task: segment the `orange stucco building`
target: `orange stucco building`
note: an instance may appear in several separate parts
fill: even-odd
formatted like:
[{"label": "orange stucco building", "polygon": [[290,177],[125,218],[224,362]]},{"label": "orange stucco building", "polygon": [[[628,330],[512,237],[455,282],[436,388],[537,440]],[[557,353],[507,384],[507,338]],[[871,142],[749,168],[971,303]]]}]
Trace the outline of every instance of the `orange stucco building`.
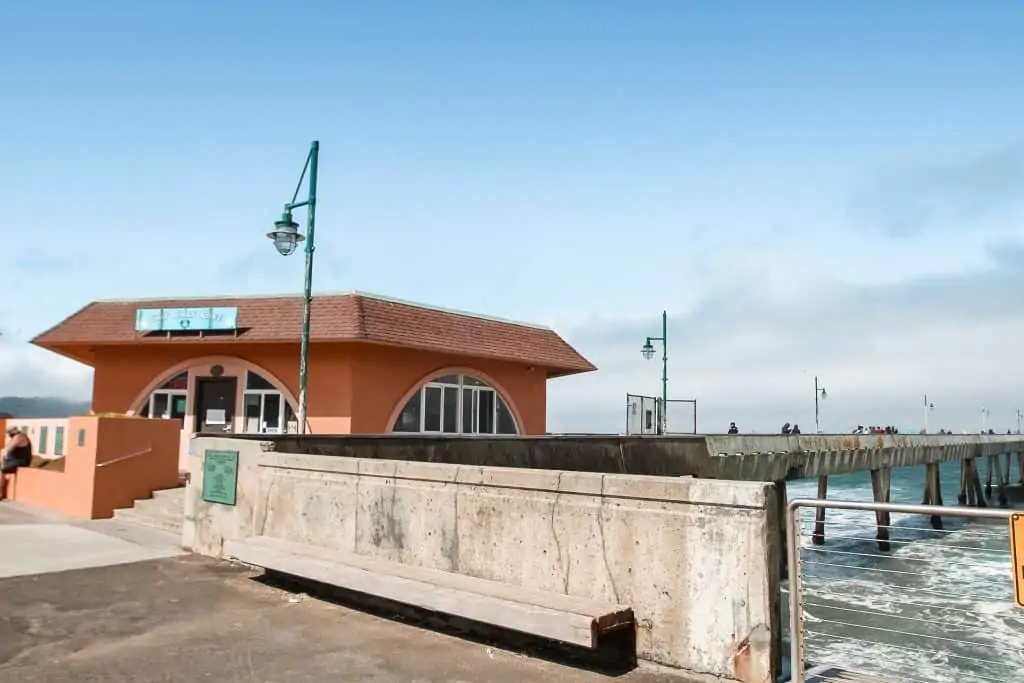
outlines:
[{"label": "orange stucco building", "polygon": [[[546,430],[546,382],[552,378],[596,369],[551,329],[447,310],[361,293],[320,295],[313,299],[307,397],[307,431],[316,434],[407,432],[453,434],[543,434]],[[127,413],[180,421],[183,439],[197,432],[278,433],[296,430],[302,300],[297,295],[192,299],[99,301],[90,304],[32,340],[34,344],[94,367],[92,407],[95,413]]]}]

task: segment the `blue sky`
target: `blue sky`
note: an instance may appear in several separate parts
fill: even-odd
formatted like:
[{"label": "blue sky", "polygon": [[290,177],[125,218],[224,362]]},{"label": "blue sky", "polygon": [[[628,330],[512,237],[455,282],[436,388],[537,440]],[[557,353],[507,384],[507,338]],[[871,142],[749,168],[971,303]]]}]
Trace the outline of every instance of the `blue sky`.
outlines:
[{"label": "blue sky", "polygon": [[671,394],[700,400],[702,429],[719,430],[733,418],[749,429],[772,430],[782,421],[813,422],[813,374],[820,374],[831,392],[823,426],[837,431],[862,421],[918,426],[923,391],[936,396],[935,422],[957,429],[977,427],[980,406],[990,407],[992,426],[1017,426],[1024,313],[1021,222],[1024,217],[1024,40],[1024,5],[1010,2],[516,2],[169,1],[9,1],[0,6],[0,122],[0,201],[9,242],[0,278],[0,394],[87,394],[86,370],[27,347],[24,341],[94,298],[299,290],[302,259],[278,257],[264,234],[292,190],[311,138],[322,141],[316,289],[366,291],[553,325],[603,370],[591,376],[552,382],[550,428],[621,430],[625,391],[658,392],[659,370],[637,352],[664,307],[670,313]]}]

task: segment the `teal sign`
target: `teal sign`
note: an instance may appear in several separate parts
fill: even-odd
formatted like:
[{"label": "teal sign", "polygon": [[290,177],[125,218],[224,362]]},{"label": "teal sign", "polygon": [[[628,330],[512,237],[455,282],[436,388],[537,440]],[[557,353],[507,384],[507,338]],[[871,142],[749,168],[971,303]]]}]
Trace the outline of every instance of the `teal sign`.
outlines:
[{"label": "teal sign", "polygon": [[207,449],[204,454],[202,497],[203,501],[232,506],[236,505],[239,451]]},{"label": "teal sign", "polygon": [[190,308],[137,309],[135,330],[139,332],[164,331],[202,331],[233,330],[237,329],[238,307],[197,307]]}]

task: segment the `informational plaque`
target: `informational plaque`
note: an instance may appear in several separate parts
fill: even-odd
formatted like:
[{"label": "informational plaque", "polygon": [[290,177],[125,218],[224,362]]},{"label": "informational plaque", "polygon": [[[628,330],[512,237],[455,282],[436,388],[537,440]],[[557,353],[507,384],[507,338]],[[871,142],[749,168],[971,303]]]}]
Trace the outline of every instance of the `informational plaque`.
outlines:
[{"label": "informational plaque", "polygon": [[236,505],[237,489],[238,463],[239,451],[206,449],[204,455],[202,497],[204,501],[231,506]]}]

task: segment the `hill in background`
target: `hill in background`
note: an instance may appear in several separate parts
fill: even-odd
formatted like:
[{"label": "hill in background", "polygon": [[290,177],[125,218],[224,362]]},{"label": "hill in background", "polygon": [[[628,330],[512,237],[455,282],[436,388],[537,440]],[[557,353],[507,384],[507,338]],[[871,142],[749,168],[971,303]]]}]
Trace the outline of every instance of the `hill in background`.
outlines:
[{"label": "hill in background", "polygon": [[89,413],[91,405],[89,400],[73,400],[51,397],[0,397],[0,415],[6,414],[21,418],[58,418]]}]

